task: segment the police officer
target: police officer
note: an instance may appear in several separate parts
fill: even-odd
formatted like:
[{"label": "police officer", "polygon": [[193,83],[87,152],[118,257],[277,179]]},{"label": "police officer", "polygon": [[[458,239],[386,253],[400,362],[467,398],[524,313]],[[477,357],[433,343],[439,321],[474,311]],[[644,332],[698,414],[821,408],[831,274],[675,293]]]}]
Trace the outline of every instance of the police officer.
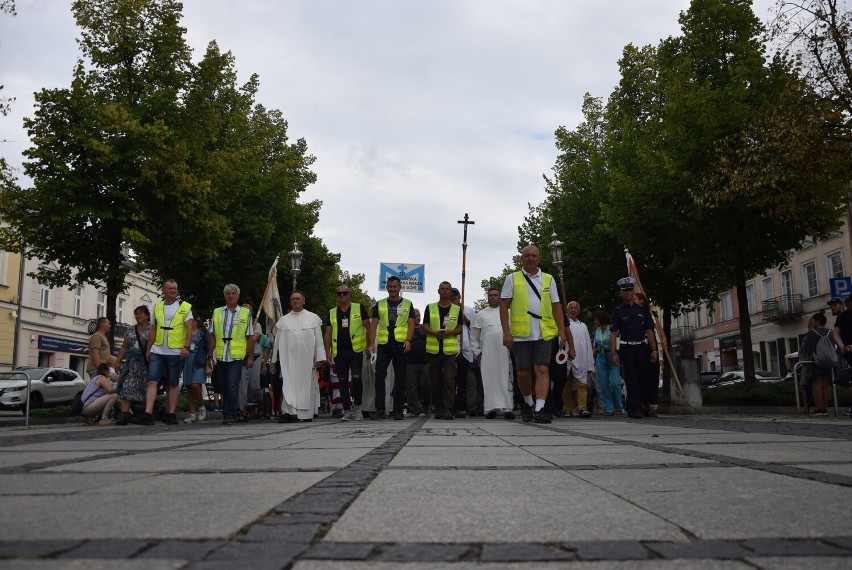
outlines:
[{"label": "police officer", "polygon": [[[657,362],[657,347],[653,330],[654,325],[649,311],[635,301],[635,280],[629,276],[617,281],[624,304],[615,309],[612,315],[610,347],[616,347],[616,337],[620,336],[619,354],[621,358],[624,379],[627,393],[626,408],[629,417],[635,419],[642,418],[641,403],[641,387],[646,380],[649,368],[648,364]],[[618,355],[612,350],[610,357],[613,364],[618,365]]]}]

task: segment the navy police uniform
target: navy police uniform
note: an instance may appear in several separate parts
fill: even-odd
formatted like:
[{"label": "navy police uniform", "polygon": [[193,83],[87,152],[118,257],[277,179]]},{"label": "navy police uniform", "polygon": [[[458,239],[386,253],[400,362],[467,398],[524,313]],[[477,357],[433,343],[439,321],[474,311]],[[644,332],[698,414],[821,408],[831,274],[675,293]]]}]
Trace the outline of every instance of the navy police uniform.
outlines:
[{"label": "navy police uniform", "polygon": [[[653,330],[654,326],[652,318],[648,310],[637,303],[630,305],[624,303],[613,311],[612,316],[611,331],[616,333],[620,336],[619,355],[621,360],[626,390],[626,411],[630,417],[642,417],[641,403],[643,388],[648,382],[649,364],[651,357],[651,348],[648,343],[646,331]],[[623,279],[619,283],[622,289],[632,288],[634,282]]]}]

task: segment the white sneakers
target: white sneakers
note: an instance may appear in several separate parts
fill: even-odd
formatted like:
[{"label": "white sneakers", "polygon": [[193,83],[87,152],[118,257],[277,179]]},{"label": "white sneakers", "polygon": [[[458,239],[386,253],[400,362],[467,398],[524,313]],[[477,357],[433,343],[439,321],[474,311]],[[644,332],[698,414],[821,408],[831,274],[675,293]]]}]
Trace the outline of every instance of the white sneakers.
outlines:
[{"label": "white sneakers", "polygon": [[197,421],[205,421],[207,416],[205,407],[201,406],[197,411]]},{"label": "white sneakers", "polygon": [[197,415],[194,413],[190,413],[188,417],[183,420],[183,423],[189,424],[197,422]]},{"label": "white sneakers", "polygon": [[352,412],[352,419],[358,421],[364,420],[363,415],[360,406],[354,406],[354,410]]}]

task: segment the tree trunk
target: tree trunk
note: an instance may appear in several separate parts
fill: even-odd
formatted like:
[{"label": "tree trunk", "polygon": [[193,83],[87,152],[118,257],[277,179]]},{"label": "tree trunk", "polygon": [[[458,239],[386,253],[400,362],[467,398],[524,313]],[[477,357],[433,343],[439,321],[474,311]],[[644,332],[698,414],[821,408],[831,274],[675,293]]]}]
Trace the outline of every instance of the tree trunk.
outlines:
[{"label": "tree trunk", "polygon": [[739,324],[743,356],[743,368],[746,387],[749,389],[753,388],[756,384],[754,361],[752,353],[752,349],[751,322],[746,291],[746,280],[743,270],[737,270],[736,283],[737,303],[739,315]]}]

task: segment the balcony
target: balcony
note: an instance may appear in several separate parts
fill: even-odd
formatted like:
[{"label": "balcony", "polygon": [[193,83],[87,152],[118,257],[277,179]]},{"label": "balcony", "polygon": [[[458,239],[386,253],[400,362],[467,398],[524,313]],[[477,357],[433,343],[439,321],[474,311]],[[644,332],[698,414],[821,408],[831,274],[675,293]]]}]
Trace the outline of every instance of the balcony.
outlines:
[{"label": "balcony", "polygon": [[690,342],[694,340],[694,331],[692,327],[688,326],[681,326],[683,327],[671,328],[671,341],[674,343],[686,343]]},{"label": "balcony", "polygon": [[769,300],[763,301],[762,306],[762,315],[764,320],[776,323],[783,323],[799,319],[802,314],[802,295],[783,295]]}]

